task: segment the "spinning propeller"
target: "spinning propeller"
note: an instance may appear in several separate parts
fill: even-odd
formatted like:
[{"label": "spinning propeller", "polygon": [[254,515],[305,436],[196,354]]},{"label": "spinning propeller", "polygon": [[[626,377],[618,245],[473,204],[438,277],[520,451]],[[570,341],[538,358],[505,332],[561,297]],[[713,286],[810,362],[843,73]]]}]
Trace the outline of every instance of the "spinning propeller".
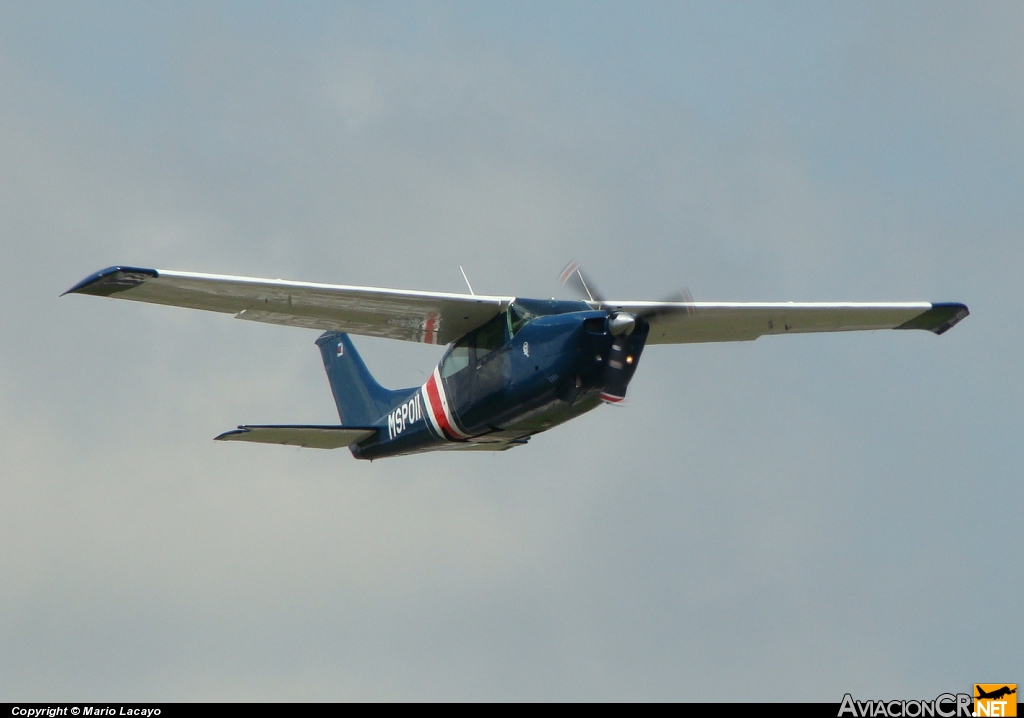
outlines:
[{"label": "spinning propeller", "polygon": [[688,316],[694,313],[693,298],[688,288],[683,287],[662,301],[677,305],[661,308],[653,308],[640,312],[633,313],[622,311],[607,301],[591,279],[584,274],[578,261],[573,260],[569,262],[559,275],[560,284],[568,287],[578,295],[591,303],[596,303],[599,309],[608,312],[608,331],[615,336],[629,336],[636,327],[637,319],[648,319],[669,312],[678,312],[681,308]]}]

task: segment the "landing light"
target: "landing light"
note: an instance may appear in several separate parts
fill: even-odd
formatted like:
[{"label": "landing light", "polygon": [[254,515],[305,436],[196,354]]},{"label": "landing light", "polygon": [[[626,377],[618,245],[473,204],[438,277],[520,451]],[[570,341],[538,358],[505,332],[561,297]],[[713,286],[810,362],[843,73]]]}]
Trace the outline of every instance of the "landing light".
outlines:
[{"label": "landing light", "polygon": [[625,360],[627,364],[632,364],[633,362],[633,358],[630,354],[629,356],[627,356]]}]

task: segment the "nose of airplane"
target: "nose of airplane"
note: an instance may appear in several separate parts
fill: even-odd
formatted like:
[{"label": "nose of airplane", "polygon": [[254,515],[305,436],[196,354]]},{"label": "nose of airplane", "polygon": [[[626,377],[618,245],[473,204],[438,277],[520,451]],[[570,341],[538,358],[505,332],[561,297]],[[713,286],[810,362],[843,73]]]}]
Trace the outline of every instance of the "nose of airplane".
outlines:
[{"label": "nose of airplane", "polygon": [[617,312],[608,318],[608,330],[614,336],[629,336],[635,328],[636,324],[636,317],[628,313],[622,312]]},{"label": "nose of airplane", "polygon": [[[604,365],[599,386],[601,391],[600,396],[604,402],[616,404],[621,403],[626,394],[627,387],[635,372],[648,335],[647,325],[642,318],[623,312],[617,312],[615,316],[609,317],[608,322],[610,344],[606,346],[603,363]],[[620,334],[616,334],[612,329],[617,321]]]}]

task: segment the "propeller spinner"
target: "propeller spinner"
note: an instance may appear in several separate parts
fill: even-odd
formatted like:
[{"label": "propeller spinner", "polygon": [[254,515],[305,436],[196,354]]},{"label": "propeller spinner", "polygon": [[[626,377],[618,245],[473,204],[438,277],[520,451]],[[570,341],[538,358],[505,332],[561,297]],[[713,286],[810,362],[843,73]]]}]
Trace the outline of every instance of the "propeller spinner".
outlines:
[{"label": "propeller spinner", "polygon": [[614,336],[630,336],[636,327],[637,317],[629,313],[620,311],[611,314],[608,319],[607,323],[609,332]]}]

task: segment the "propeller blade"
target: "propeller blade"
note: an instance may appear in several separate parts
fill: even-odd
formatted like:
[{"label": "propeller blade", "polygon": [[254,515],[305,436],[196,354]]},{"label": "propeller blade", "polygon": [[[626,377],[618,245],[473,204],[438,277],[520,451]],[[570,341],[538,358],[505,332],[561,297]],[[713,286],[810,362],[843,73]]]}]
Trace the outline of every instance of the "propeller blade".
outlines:
[{"label": "propeller blade", "polygon": [[[567,264],[558,277],[558,284],[567,287],[584,300],[597,303],[599,308],[609,311],[614,311],[614,306],[610,305],[605,297],[590,278],[584,274],[579,262],[574,259]],[[663,300],[665,302],[671,302],[677,306],[658,307],[636,312],[634,318],[648,320],[662,314],[673,313],[678,309],[678,305],[682,304],[688,316],[693,316],[693,296],[687,287],[681,287]],[[623,333],[633,332],[631,325],[628,332],[625,331],[626,322],[625,315],[622,321]]]},{"label": "propeller blade", "polygon": [[653,308],[639,313],[636,316],[646,319],[677,312],[681,309],[690,317],[695,313],[694,300],[690,290],[686,287],[682,287],[661,301],[668,303],[672,303],[678,306]]},{"label": "propeller blade", "polygon": [[573,260],[569,262],[559,275],[560,285],[567,286],[579,296],[589,301],[604,305],[605,301],[603,294],[599,291],[591,279],[583,274],[578,261]]}]

